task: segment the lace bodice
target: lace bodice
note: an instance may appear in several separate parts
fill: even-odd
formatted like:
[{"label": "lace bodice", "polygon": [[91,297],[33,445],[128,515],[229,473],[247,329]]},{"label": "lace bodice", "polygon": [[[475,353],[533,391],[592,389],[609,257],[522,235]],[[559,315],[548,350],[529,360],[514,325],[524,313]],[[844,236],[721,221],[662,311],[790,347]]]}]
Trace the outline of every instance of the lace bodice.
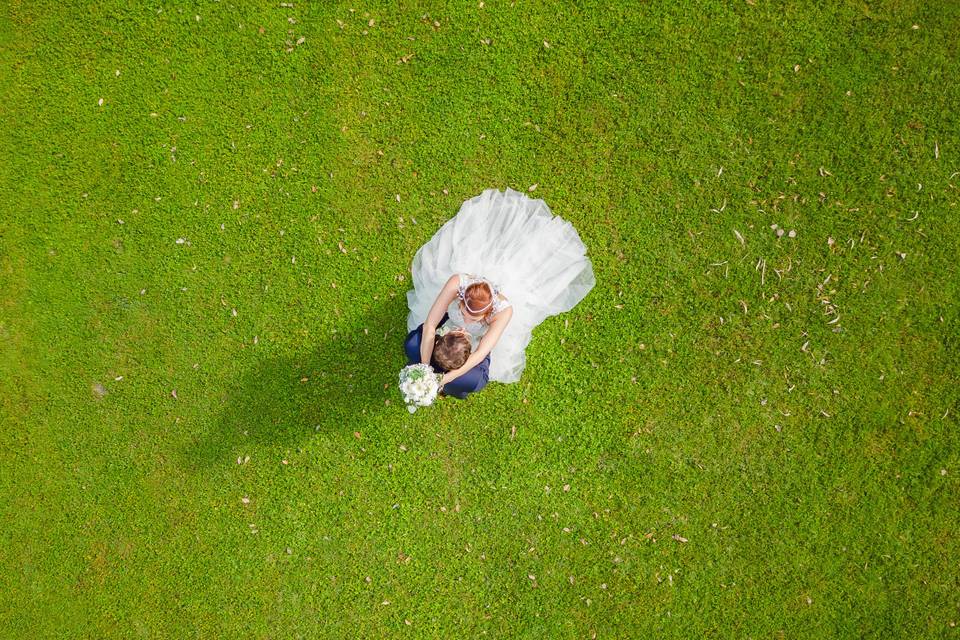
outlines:
[{"label": "lace bodice", "polygon": [[476,350],[480,340],[489,328],[488,321],[466,321],[460,309],[460,302],[464,301],[465,291],[472,284],[483,281],[489,285],[494,295],[492,317],[512,304],[504,297],[497,285],[484,278],[469,274],[459,274],[460,284],[457,296],[448,307],[448,320],[437,331],[442,333],[458,327],[466,331],[471,342],[472,349]]}]

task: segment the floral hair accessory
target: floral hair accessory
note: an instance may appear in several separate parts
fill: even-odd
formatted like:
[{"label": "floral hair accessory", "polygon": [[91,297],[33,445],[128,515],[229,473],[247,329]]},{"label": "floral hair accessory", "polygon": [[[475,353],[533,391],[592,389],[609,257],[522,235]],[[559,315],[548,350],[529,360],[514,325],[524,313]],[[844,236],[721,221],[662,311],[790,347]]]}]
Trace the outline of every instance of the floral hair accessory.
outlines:
[{"label": "floral hair accessory", "polygon": [[[465,286],[461,285],[458,292],[459,298],[463,301],[466,308],[471,314],[478,314],[484,312],[492,306],[498,292],[496,287],[484,279],[481,278],[474,281]],[[486,284],[492,294],[490,302],[481,309],[472,309],[466,299],[466,290],[468,287],[480,283]]]},{"label": "floral hair accessory", "polygon": [[472,309],[464,297],[464,304],[468,311],[472,314],[478,314],[482,312],[487,310],[493,303],[492,297],[489,303],[482,308],[476,310]]}]

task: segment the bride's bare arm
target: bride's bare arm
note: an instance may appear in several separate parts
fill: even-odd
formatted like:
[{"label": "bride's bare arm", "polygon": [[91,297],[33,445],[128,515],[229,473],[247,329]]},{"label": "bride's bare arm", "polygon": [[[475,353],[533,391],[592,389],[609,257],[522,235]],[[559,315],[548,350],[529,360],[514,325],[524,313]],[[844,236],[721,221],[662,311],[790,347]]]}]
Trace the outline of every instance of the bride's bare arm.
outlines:
[{"label": "bride's bare arm", "polygon": [[447,384],[468,372],[488,355],[495,345],[512,317],[513,307],[508,307],[495,315],[493,322],[482,338],[477,348],[460,368],[449,372],[443,376],[443,384]]},{"label": "bride's bare arm", "polygon": [[421,363],[430,364],[435,338],[436,328],[446,312],[447,308],[457,295],[459,287],[459,274],[454,274],[448,280],[440,291],[423,324],[423,330],[421,338]]}]

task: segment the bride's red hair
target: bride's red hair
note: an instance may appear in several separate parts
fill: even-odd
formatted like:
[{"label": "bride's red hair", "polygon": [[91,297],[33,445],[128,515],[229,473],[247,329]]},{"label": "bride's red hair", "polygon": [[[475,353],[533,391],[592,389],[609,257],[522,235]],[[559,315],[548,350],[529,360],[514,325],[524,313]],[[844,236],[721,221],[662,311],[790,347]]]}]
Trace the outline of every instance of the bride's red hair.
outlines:
[{"label": "bride's red hair", "polygon": [[494,310],[492,304],[493,294],[490,288],[486,283],[478,282],[470,285],[465,289],[464,298],[467,307],[467,311],[473,314],[475,310],[485,309],[482,313],[481,320],[487,321]]}]

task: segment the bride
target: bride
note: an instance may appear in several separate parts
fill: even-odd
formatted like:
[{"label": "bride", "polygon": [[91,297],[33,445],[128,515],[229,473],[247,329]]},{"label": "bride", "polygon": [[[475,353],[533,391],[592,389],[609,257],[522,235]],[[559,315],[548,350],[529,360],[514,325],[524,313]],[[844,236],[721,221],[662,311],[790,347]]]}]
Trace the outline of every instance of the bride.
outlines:
[{"label": "bride", "polygon": [[408,330],[422,329],[419,351],[421,362],[430,364],[437,331],[461,333],[470,340],[470,354],[462,365],[445,373],[441,381],[445,385],[469,373],[489,357],[489,379],[505,383],[517,382],[525,367],[525,349],[532,336],[532,330],[547,317],[570,310],[586,296],[595,284],[591,261],[586,256],[586,248],[573,226],[551,212],[543,200],[531,198],[508,187],[504,192],[492,188],[463,203],[457,215],[448,221],[416,253],[411,267],[413,288],[407,294],[409,312],[407,320]]}]

